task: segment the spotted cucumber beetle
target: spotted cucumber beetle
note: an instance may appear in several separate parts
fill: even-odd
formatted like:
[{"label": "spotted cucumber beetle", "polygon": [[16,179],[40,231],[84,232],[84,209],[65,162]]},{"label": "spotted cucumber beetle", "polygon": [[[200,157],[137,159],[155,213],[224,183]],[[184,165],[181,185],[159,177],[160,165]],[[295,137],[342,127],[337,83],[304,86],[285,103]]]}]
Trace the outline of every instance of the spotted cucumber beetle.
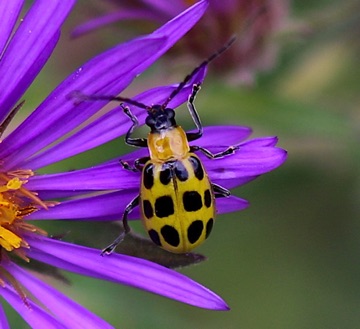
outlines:
[{"label": "spotted cucumber beetle", "polygon": [[232,38],[229,42],[194,69],[178,86],[169,96],[163,104],[149,106],[128,98],[96,95],[88,96],[82,94],[82,99],[120,101],[145,109],[148,113],[145,123],[151,130],[146,138],[134,138],[130,136],[138,126],[138,120],[132,113],[129,107],[120,104],[124,112],[130,119],[132,124],[125,137],[125,144],[136,147],[147,147],[149,151],[149,156],[137,159],[132,166],[125,162],[120,161],[124,169],[142,173],[140,192],[125,208],[122,218],[124,230],[113,242],[102,251],[102,255],[111,253],[130,231],[127,216],[135,207],[140,206],[143,224],[153,242],[164,249],[174,253],[187,253],[202,243],[209,235],[212,229],[216,213],[215,198],[230,196],[230,191],[210,181],[205,169],[200,159],[194,152],[199,151],[209,158],[214,159],[226,156],[234,153],[236,147],[230,147],[222,152],[215,154],[200,146],[190,146],[188,142],[199,139],[203,134],[203,127],[194,104],[195,98],[200,89],[200,83],[194,84],[187,105],[191,116],[197,129],[195,132],[186,132],[175,122],[175,111],[167,106],[170,102],[198,72],[232,45],[236,38]]}]

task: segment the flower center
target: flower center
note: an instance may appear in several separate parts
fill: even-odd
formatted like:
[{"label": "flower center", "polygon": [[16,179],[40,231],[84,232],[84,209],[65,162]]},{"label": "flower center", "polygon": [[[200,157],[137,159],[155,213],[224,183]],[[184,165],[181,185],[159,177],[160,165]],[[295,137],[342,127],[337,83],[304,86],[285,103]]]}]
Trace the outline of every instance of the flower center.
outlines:
[{"label": "flower center", "polygon": [[[29,259],[26,255],[26,251],[30,246],[22,236],[28,232],[37,233],[43,235],[48,235],[45,231],[35,226],[24,221],[24,217],[34,212],[40,207],[47,209],[47,204],[40,200],[35,193],[30,191],[23,187],[29,177],[33,175],[32,170],[21,170],[14,172],[0,173],[0,260],[4,265],[9,259],[10,253],[14,254],[29,263]],[[8,282],[15,289],[26,306],[29,306],[24,288],[6,268],[0,264],[0,286],[5,286]]]},{"label": "flower center", "polygon": [[23,220],[25,216],[29,215],[38,209],[37,206],[47,208],[46,204],[39,199],[36,194],[24,188],[23,186],[28,181],[24,178],[28,178],[32,172],[30,171],[16,171],[18,172],[6,173],[0,173],[0,247],[2,251],[13,252],[26,261],[29,261],[23,248],[29,248],[29,246],[22,236],[25,232],[35,232],[43,235],[47,235],[46,232]]}]

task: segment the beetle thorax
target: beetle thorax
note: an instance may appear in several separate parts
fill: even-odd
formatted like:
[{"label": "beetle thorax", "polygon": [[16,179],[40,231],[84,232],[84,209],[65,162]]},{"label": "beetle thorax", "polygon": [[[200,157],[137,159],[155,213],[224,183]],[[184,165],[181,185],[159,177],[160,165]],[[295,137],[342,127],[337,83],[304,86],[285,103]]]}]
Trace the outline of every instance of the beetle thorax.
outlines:
[{"label": "beetle thorax", "polygon": [[176,126],[169,129],[163,130],[156,132],[151,132],[148,137],[148,146],[150,154],[150,158],[155,161],[167,161],[173,159],[180,159],[185,157],[189,153],[190,149],[187,139],[186,134],[180,126]]}]

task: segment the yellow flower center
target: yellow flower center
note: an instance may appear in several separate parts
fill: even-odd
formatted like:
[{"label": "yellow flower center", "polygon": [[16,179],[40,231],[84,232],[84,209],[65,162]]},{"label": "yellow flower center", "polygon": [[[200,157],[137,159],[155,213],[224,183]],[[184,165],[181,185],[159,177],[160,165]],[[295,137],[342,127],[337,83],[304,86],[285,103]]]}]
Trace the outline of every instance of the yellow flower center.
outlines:
[{"label": "yellow flower center", "polygon": [[22,239],[11,231],[10,229],[18,215],[18,206],[10,201],[6,199],[4,192],[12,190],[18,190],[22,185],[21,181],[17,178],[13,178],[4,186],[0,186],[0,244],[6,251],[11,251],[20,247]]},{"label": "yellow flower center", "polygon": [[[26,251],[29,247],[23,236],[27,232],[37,233],[43,235],[48,235],[45,231],[35,226],[24,221],[24,217],[34,212],[40,207],[47,209],[48,205],[39,199],[35,192],[30,191],[23,187],[27,182],[27,179],[34,174],[29,170],[21,170],[14,172],[0,173],[0,258],[1,262],[7,262],[10,258],[10,253],[15,255],[29,263]],[[0,263],[0,286],[5,286],[7,281],[16,290],[25,305],[29,307],[25,291],[22,286]]]},{"label": "yellow flower center", "polygon": [[43,235],[47,233],[31,224],[27,223],[23,220],[24,217],[32,213],[38,209],[36,206],[47,208],[47,205],[37,197],[35,193],[24,188],[23,185],[28,181],[24,178],[28,178],[32,173],[31,171],[19,171],[5,174],[0,172],[0,181],[4,185],[0,185],[0,248],[8,252],[14,251],[18,256],[27,261],[28,260],[23,249],[21,248],[29,248],[29,246],[22,236],[23,233],[30,232],[36,232]]}]

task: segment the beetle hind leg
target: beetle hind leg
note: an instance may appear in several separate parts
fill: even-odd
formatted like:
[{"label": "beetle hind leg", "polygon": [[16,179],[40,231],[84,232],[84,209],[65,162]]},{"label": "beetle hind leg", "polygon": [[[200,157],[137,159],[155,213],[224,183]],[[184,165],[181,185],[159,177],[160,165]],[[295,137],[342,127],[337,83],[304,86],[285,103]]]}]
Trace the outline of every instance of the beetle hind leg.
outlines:
[{"label": "beetle hind leg", "polygon": [[211,183],[214,192],[215,198],[228,197],[231,195],[231,192],[227,189],[217,184]]},{"label": "beetle hind leg", "polygon": [[118,236],[112,243],[102,250],[101,254],[102,256],[111,254],[118,245],[122,242],[125,237],[131,230],[130,226],[129,226],[127,218],[129,213],[136,207],[139,205],[140,196],[138,194],[126,207],[123,214],[122,218],[122,222],[124,230]]}]

